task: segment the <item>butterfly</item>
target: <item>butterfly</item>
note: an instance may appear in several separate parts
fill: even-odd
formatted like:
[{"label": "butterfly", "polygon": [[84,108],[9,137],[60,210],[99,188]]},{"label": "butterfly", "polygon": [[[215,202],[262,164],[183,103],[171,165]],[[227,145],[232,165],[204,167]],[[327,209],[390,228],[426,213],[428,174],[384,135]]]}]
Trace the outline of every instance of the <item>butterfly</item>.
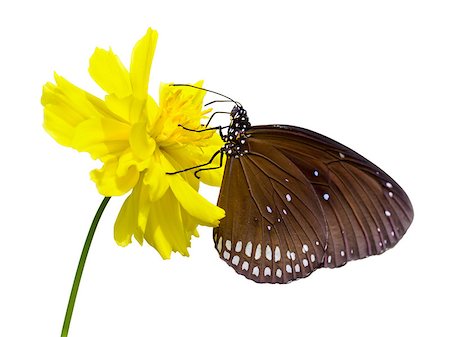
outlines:
[{"label": "butterfly", "polygon": [[[414,214],[410,200],[401,187],[385,172],[365,158],[349,148],[325,136],[303,128],[286,125],[274,125],[252,126],[242,105],[230,99],[235,104],[230,114],[230,125],[218,128],[225,145],[215,154],[227,158],[218,201],[218,205],[226,211],[226,216],[213,231],[215,247],[220,257],[239,274],[258,283],[286,283],[309,275],[320,267],[333,268],[342,266],[351,261],[382,253],[396,245],[412,223]],[[196,175],[205,168],[196,170]]]}]

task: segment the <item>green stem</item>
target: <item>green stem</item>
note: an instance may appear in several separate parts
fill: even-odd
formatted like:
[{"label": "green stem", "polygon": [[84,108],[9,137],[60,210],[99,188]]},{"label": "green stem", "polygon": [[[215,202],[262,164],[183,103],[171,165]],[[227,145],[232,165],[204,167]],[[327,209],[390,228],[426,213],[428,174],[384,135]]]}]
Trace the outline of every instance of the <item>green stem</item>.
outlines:
[{"label": "green stem", "polygon": [[99,207],[97,211],[93,220],[86,239],[80,258],[77,269],[72,288],[67,308],[63,326],[61,334],[61,337],[67,337],[72,315],[77,295],[78,290],[84,267],[93,237],[99,221],[104,210],[107,204],[111,197],[105,197]]}]

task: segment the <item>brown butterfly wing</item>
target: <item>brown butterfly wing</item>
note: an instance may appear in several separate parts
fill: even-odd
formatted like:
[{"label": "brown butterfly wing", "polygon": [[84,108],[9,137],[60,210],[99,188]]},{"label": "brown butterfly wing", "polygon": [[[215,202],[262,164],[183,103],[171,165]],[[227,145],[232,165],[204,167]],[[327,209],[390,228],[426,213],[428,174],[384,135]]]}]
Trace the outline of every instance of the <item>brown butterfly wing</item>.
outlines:
[{"label": "brown butterfly wing", "polygon": [[309,175],[310,182],[321,201],[329,232],[324,263],[325,267],[334,267],[343,265],[348,261],[382,253],[396,244],[403,236],[413,220],[413,209],[409,198],[400,186],[388,175],[378,167],[354,151],[335,141],[317,133],[301,128],[289,126],[252,127],[252,137],[258,142],[264,143],[268,142],[287,156],[305,175]]},{"label": "brown butterfly wing", "polygon": [[305,129],[289,126],[271,125],[250,128],[247,141],[249,153],[239,158],[228,158],[218,204],[227,211],[227,216],[214,231],[216,247],[222,258],[239,273],[258,282],[283,283],[308,275],[317,268],[341,266],[348,261],[381,253],[397,244],[413,220],[413,210],[407,195],[395,181],[375,165],[349,148],[324,136]]},{"label": "brown butterfly wing", "polygon": [[228,158],[226,165],[218,204],[227,211],[227,215],[221,222],[219,227],[214,229],[216,248],[222,258],[239,273],[257,282],[284,283],[309,275],[312,271],[320,267],[325,256],[324,247],[327,241],[326,224],[318,198],[299,198],[305,195],[315,195],[314,189],[303,174],[283,153],[268,144],[253,143],[249,138],[249,149],[259,155],[250,154],[239,158]]}]

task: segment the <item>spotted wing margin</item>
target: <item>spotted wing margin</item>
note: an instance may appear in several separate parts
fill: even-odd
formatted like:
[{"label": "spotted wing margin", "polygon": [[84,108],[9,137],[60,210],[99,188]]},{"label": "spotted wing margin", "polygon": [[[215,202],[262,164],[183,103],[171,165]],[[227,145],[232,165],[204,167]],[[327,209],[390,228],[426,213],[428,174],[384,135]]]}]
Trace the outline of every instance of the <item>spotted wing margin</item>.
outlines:
[{"label": "spotted wing margin", "polygon": [[252,280],[262,283],[285,283],[307,276],[322,265],[325,257],[325,247],[327,239],[326,226],[320,202],[317,198],[298,199],[305,195],[315,196],[315,192],[308,180],[289,158],[275,148],[267,144],[251,146],[253,152],[239,158],[228,158],[225,167],[223,181],[218,203],[226,212],[226,217],[222,219],[219,227],[214,229],[214,239],[219,256],[239,273]]},{"label": "spotted wing margin", "polygon": [[250,130],[251,144],[269,144],[285,155],[307,178],[315,193],[301,198],[319,199],[326,219],[328,235],[326,245],[326,252],[323,266],[332,268],[344,265],[347,261],[359,259],[372,255],[380,254],[396,245],[408,229],[413,219],[413,209],[409,198],[400,186],[385,172],[365,158],[349,148],[331,139],[317,133],[299,127],[280,125],[257,126]]}]

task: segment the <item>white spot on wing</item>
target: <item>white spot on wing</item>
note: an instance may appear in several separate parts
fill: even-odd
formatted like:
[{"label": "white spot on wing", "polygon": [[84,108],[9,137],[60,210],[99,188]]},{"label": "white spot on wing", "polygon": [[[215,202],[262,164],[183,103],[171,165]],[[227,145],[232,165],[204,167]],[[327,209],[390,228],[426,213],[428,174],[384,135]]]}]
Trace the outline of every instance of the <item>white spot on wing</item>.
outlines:
[{"label": "white spot on wing", "polygon": [[237,266],[239,264],[239,260],[240,260],[239,256],[233,256],[232,263],[232,264]]},{"label": "white spot on wing", "polygon": [[242,249],[242,241],[238,241],[236,244],[235,249],[236,252],[240,252]]},{"label": "white spot on wing", "polygon": [[288,273],[292,273],[292,269],[291,265],[286,265],[286,272]]},{"label": "white spot on wing", "polygon": [[256,276],[257,278],[259,275],[259,267],[255,266],[252,271],[252,274]]},{"label": "white spot on wing", "polygon": [[258,244],[256,248],[255,255],[255,259],[258,260],[261,256],[261,244]]},{"label": "white spot on wing", "polygon": [[303,262],[304,267],[307,267],[308,265],[308,260],[307,259],[303,259],[302,264]]},{"label": "white spot on wing", "polygon": [[327,201],[327,199],[328,201],[330,197],[328,193],[324,193],[326,194],[323,194],[323,199]]},{"label": "white spot on wing", "polygon": [[313,176],[317,176],[315,177],[319,176],[319,172],[316,170],[314,170],[313,174],[315,175]]},{"label": "white spot on wing", "polygon": [[229,260],[230,256],[230,253],[228,251],[224,251],[223,253],[223,257],[227,260]]},{"label": "white spot on wing", "polygon": [[315,261],[315,255],[313,254],[311,254],[310,259],[313,264]]},{"label": "white spot on wing", "polygon": [[277,262],[281,260],[281,252],[279,247],[277,245],[275,249],[274,261]]},{"label": "white spot on wing", "polygon": [[287,201],[290,202],[292,199],[290,195],[291,194],[286,194],[286,196],[285,196]]},{"label": "white spot on wing", "polygon": [[304,244],[302,248],[302,252],[304,253],[308,252],[308,245],[306,244]]},{"label": "white spot on wing", "polygon": [[385,215],[389,217],[391,216],[391,215],[390,211],[386,210],[385,211]]},{"label": "white spot on wing", "polygon": [[242,264],[241,268],[243,269],[241,270],[246,270],[246,272],[249,268],[249,263],[246,261],[245,260]]},{"label": "white spot on wing", "polygon": [[386,182],[386,187],[391,188],[394,186],[389,182]]},{"label": "white spot on wing", "polygon": [[230,240],[226,240],[226,241],[225,245],[228,250],[231,250],[231,241]]},{"label": "white spot on wing", "polygon": [[264,270],[264,276],[269,276],[271,275],[271,271],[270,267],[266,267]]},{"label": "white spot on wing", "polygon": [[270,206],[266,206],[266,210],[267,208],[268,213],[272,213],[272,210]]},{"label": "white spot on wing", "polygon": [[270,261],[271,259],[272,261],[272,250],[270,246],[268,244],[266,247],[265,253],[266,259]]},{"label": "white spot on wing", "polygon": [[282,270],[281,269],[277,269],[276,274],[277,277],[280,278],[282,277]]},{"label": "white spot on wing", "polygon": [[222,250],[222,237],[220,237],[217,244],[217,248],[219,252],[219,254]]},{"label": "white spot on wing", "polygon": [[251,257],[252,249],[252,242],[248,242],[245,248],[245,254],[249,257]]},{"label": "white spot on wing", "polygon": [[332,260],[332,258],[330,254],[327,259],[328,264],[330,264]]},{"label": "white spot on wing", "polygon": [[388,195],[390,195],[388,196],[392,198],[393,196],[393,192],[389,191]]},{"label": "white spot on wing", "polygon": [[287,215],[287,211],[284,209],[281,211],[286,215]]},{"label": "white spot on wing", "polygon": [[296,264],[294,268],[295,272],[300,272],[300,265],[298,264]]}]

